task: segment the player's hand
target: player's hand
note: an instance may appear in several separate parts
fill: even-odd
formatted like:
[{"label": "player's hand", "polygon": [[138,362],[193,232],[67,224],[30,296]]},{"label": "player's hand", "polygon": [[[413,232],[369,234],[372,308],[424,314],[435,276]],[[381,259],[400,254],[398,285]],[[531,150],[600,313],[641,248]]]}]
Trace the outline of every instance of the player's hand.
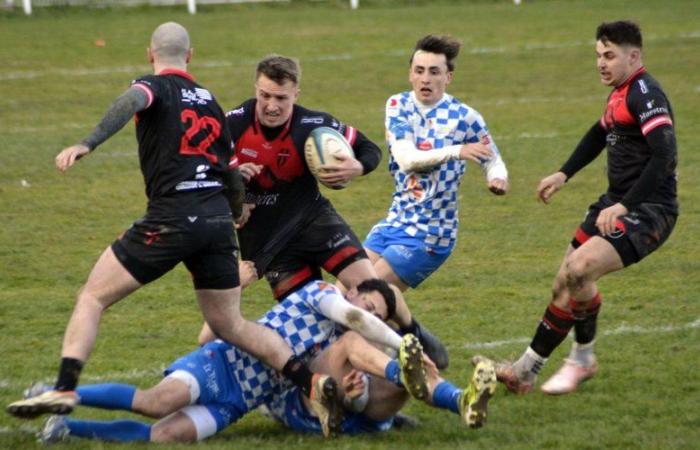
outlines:
[{"label": "player's hand", "polygon": [[245,226],[251,215],[253,210],[256,205],[252,203],[243,203],[241,216],[235,220],[235,226],[237,230]]},{"label": "player's hand", "polygon": [[494,178],[488,182],[488,188],[493,194],[498,195],[505,195],[507,192],[509,187],[509,183],[507,179],[498,178]]},{"label": "player's hand", "polygon": [[64,149],[56,156],[55,161],[56,166],[61,172],[65,172],[69,168],[79,159],[86,155],[90,152],[90,149],[86,146],[82,144],[77,144]]},{"label": "player's hand", "polygon": [[353,179],[363,174],[363,168],[361,163],[356,159],[350,156],[340,154],[336,157],[340,162],[321,165],[320,168],[319,181],[328,186],[344,185],[348,183]]},{"label": "player's hand", "polygon": [[619,217],[627,215],[629,212],[627,208],[619,202],[607,208],[601,210],[596,220],[596,226],[603,236],[610,235],[616,230],[616,223]]},{"label": "player's hand", "polygon": [[460,160],[470,160],[480,164],[484,161],[491,159],[493,157],[493,153],[488,144],[484,142],[475,143],[465,144],[460,148]]},{"label": "player's hand", "polygon": [[539,200],[546,204],[550,201],[551,197],[564,185],[567,179],[566,175],[562,172],[557,172],[542,179],[537,188],[537,193]]},{"label": "player's hand", "polygon": [[361,396],[364,392],[365,388],[365,384],[363,378],[363,373],[353,368],[348,374],[343,377],[341,384],[342,389],[345,393],[345,397],[351,399],[355,399]]},{"label": "player's hand", "polygon": [[243,289],[258,280],[258,276],[257,271],[255,265],[252,261],[242,260],[239,263],[239,272],[240,284]]},{"label": "player's hand", "polygon": [[246,183],[261,173],[263,169],[263,165],[252,163],[243,163],[238,166],[240,172],[243,178]]}]

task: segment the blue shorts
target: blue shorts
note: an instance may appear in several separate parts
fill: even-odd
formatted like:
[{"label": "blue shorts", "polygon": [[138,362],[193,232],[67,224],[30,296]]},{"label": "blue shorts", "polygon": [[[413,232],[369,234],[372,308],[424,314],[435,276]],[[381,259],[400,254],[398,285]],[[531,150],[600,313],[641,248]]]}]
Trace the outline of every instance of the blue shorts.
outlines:
[{"label": "blue shorts", "polygon": [[205,406],[216,422],[216,432],[220,431],[235,422],[249,411],[247,406],[243,399],[241,388],[231,368],[226,352],[232,349],[231,345],[219,340],[206,344],[193,352],[178,359],[165,370],[164,375],[167,376],[176,371],[183,371],[191,375],[198,385],[189,387],[194,397],[198,391],[198,397],[193,399],[195,404]]},{"label": "blue shorts", "polygon": [[450,255],[454,246],[445,247],[429,246],[420,239],[409,235],[399,228],[391,226],[381,226],[377,225],[371,230],[363,243],[364,247],[380,255],[388,263],[399,278],[410,287],[415,288],[443,264]]},{"label": "blue shorts", "polygon": [[[268,406],[275,418],[283,423],[293,431],[305,433],[321,433],[321,427],[318,419],[310,414],[304,404],[301,396],[301,392],[298,388],[294,387],[285,392],[273,402],[274,404]],[[347,434],[351,435],[356,434],[388,431],[391,427],[393,423],[393,418],[382,421],[377,421],[367,418],[364,414],[345,411],[343,421],[341,425],[341,434]]]}]

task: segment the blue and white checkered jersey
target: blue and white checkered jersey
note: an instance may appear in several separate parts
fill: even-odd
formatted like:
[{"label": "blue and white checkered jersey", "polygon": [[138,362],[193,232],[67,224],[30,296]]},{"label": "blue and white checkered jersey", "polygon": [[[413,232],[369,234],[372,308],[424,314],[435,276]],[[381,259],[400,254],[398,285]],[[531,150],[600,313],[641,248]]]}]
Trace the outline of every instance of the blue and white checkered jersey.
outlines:
[{"label": "blue and white checkered jersey", "polygon": [[[403,172],[391,155],[388,168],[394,179],[395,189],[388,215],[378,226],[390,226],[402,228],[407,234],[421,239],[429,246],[449,247],[456,243],[458,228],[458,192],[461,180],[466,168],[466,162],[461,160],[448,161],[425,171]],[[389,97],[387,102],[385,120],[387,144],[390,149],[397,140],[410,140],[418,150],[428,151],[448,146],[470,143],[487,142],[495,156],[500,154],[481,115],[477,111],[448,94],[444,94],[443,98],[424,115],[420,111],[418,102],[412,90]]]},{"label": "blue and white checkered jersey", "polygon": [[[319,302],[329,296],[337,297],[338,301],[346,301],[336,287],[323,281],[313,281],[288,296],[268,311],[258,322],[276,331],[286,342],[296,355],[307,361],[336,340],[342,331],[340,327],[319,312]],[[235,376],[241,386],[244,400],[249,408],[254,408],[291,387],[292,383],[280,374],[264,365],[260,360],[233,346],[228,357]]]}]

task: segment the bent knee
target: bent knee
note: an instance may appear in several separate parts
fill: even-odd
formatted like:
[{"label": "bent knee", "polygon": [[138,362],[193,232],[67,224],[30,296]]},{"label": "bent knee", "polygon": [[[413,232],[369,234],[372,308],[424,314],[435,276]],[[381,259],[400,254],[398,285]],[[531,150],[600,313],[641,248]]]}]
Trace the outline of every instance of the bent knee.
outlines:
[{"label": "bent knee", "polygon": [[156,423],[151,429],[151,442],[166,443],[186,443],[195,442],[197,438],[196,434],[191,427],[183,427],[182,424],[166,422],[168,423]]}]

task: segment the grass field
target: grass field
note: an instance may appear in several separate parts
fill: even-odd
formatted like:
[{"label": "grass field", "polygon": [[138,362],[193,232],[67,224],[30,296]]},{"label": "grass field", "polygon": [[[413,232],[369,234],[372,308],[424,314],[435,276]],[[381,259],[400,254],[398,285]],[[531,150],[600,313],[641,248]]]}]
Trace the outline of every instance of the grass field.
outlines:
[{"label": "grass field", "polygon": [[[328,442],[316,437],[295,435],[255,413],[203,444],[203,448],[330,448],[407,449],[498,448],[700,448],[700,385],[697,374],[700,357],[700,188],[700,111],[700,3],[694,0],[597,1],[527,1],[517,7],[510,1],[363,1],[360,10],[350,11],[344,1],[202,7],[196,16],[188,16],[184,8],[37,9],[31,18],[18,11],[0,10],[0,340],[0,404],[14,401],[32,379],[54,380],[63,332],[77,291],[100,252],[144,210],[145,202],[132,124],[63,176],[53,166],[54,155],[63,147],[81,140],[132,78],[149,71],[144,52],[151,30],[162,21],[177,20],[190,29],[196,51],[190,71],[229,108],[251,96],[254,63],[265,54],[276,52],[300,58],[304,71],[300,104],[328,111],[382,143],[384,102],[388,95],[407,89],[407,61],[414,41],[428,32],[450,33],[465,41],[450,92],[482,112],[510,169],[513,192],[501,199],[488,194],[480,171],[470,167],[461,191],[461,229],[457,250],[440,271],[407,297],[416,315],[446,342],[453,362],[444,375],[462,384],[469,378],[471,354],[482,352],[495,357],[515,357],[525,348],[549,299],[551,281],[570,236],[586,208],[605,188],[604,158],[600,158],[568,184],[549,207],[535,202],[534,190],[539,179],[557,169],[586,130],[601,115],[608,89],[598,83],[593,43],[594,28],[603,20],[634,18],[641,23],[645,38],[645,62],[651,73],[660,80],[673,104],[678,138],[681,215],[674,233],[664,247],[642,263],[599,282],[604,299],[597,350],[601,367],[599,375],[573,395],[557,399],[536,393],[520,398],[500,390],[492,403],[488,426],[478,431],[464,429],[455,417],[412,402],[406,411],[422,421],[418,429]],[[160,368],[194,348],[201,320],[186,271],[181,267],[107,311],[98,341],[82,381],[112,380],[148,386],[158,380]],[[392,185],[384,162],[374,173],[329,196],[361,237],[386,212]],[[23,422],[0,413],[0,448],[30,448],[39,421]],[[268,288],[262,281],[245,293],[244,314],[253,319],[272,304]],[[545,378],[556,369],[570,346],[565,342],[542,372]],[[75,441],[65,448],[112,448],[120,445]],[[121,415],[81,409],[75,417],[109,418]]]}]

